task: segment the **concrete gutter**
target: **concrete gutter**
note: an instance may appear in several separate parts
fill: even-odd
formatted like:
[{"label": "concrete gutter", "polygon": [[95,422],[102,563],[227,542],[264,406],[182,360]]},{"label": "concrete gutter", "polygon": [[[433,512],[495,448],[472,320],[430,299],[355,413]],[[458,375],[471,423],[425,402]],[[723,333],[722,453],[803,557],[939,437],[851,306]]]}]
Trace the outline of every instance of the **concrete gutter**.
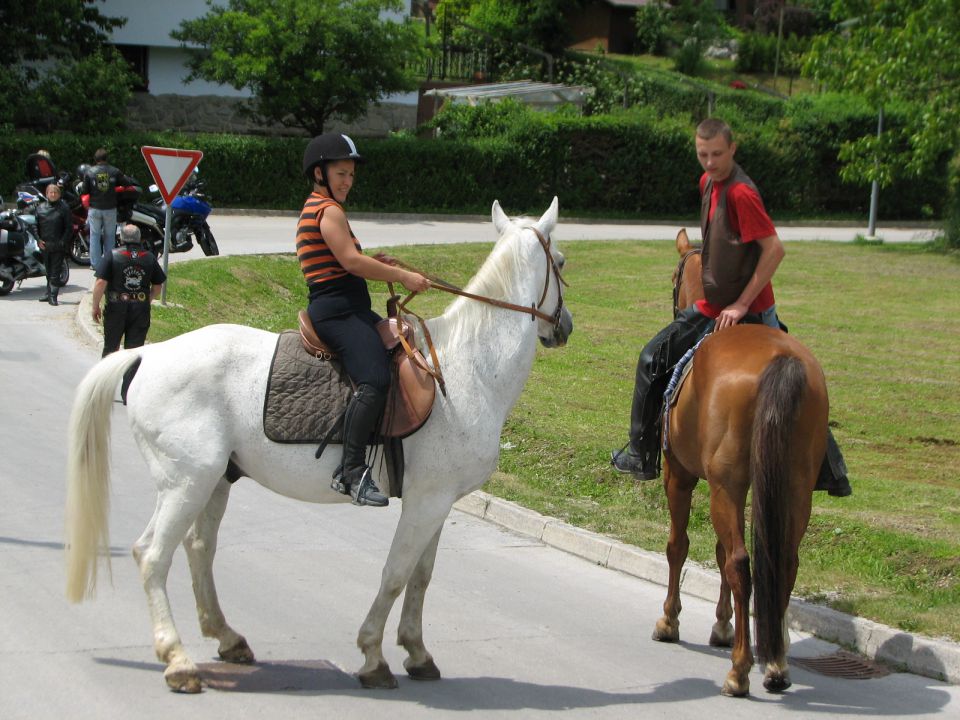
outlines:
[{"label": "concrete gutter", "polygon": [[[867,620],[842,613],[792,597],[788,614],[788,623],[791,628],[855,650],[867,657],[900,670],[960,685],[960,644],[913,635]],[[668,564],[665,556],[625,544],[605,536],[578,528],[478,490],[454,504],[456,509],[587,560],[598,565],[665,586],[668,575]],[[683,593],[711,601],[719,598],[720,574],[688,561],[682,573],[680,584]]]}]

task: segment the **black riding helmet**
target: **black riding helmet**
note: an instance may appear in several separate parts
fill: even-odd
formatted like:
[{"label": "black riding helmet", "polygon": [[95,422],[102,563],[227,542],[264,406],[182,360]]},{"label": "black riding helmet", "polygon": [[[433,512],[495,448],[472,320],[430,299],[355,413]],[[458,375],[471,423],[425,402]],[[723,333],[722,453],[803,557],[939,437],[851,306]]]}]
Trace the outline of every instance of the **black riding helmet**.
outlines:
[{"label": "black riding helmet", "polygon": [[315,137],[308,143],[303,156],[303,171],[308,180],[314,182],[313,170],[317,165],[321,165],[321,172],[322,184],[329,188],[326,172],[326,167],[328,162],[340,160],[353,160],[358,163],[363,162],[363,158],[358,152],[353,140],[348,135],[337,133],[325,133]]}]

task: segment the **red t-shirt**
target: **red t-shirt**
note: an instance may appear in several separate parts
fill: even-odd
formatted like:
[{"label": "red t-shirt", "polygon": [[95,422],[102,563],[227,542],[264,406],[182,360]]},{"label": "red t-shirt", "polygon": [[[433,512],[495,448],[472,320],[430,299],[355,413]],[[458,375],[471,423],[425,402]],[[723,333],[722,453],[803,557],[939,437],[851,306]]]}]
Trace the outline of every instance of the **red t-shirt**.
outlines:
[{"label": "red t-shirt", "polygon": [[[775,235],[776,231],[759,195],[755,190],[745,183],[737,183],[731,187],[727,193],[727,217],[731,229],[745,243]],[[775,301],[771,282],[766,284],[747,309],[751,313],[761,313],[774,305]],[[696,304],[699,311],[707,317],[716,318],[725,307],[710,304],[705,300],[699,300]],[[708,218],[712,220],[717,201],[724,184],[716,182],[712,184],[709,214]],[[699,187],[702,196],[708,178],[705,172],[701,177]]]}]

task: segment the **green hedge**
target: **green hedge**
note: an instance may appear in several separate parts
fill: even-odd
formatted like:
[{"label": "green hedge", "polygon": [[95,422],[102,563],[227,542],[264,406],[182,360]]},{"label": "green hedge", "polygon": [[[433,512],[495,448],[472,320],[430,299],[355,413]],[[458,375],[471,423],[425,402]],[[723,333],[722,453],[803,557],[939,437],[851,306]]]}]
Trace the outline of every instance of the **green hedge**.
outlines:
[{"label": "green hedge", "polygon": [[[580,117],[566,113],[548,114],[492,106],[460,112],[459,121],[437,122],[443,132],[437,140],[404,135],[360,142],[360,150],[370,161],[362,166],[349,205],[357,211],[487,213],[494,198],[511,213],[540,213],[556,194],[565,214],[639,218],[696,217],[698,204],[696,181],[700,172],[693,150],[693,122],[685,112],[674,115],[653,107],[611,115]],[[876,130],[872,109],[845,98],[823,96],[784,104],[783,115],[757,123],[744,108],[727,108],[738,138],[737,158],[757,183],[774,218],[850,215],[865,217],[869,204],[869,186],[844,184],[839,178],[837,152],[843,140]],[[139,148],[144,145],[202,149],[205,155],[200,167],[216,206],[297,210],[309,189],[300,172],[303,139],[244,136],[129,133],[108,138],[8,133],[0,138],[0,193],[7,197],[21,178],[25,156],[41,147],[48,149],[60,167],[72,171],[102,144],[110,150],[112,163],[149,184],[150,178]],[[908,220],[943,216],[947,188],[946,157],[942,167],[921,178],[899,181],[881,192],[880,218]],[[887,122],[895,125],[900,115],[891,107]],[[470,113],[488,114],[486,118],[470,118]]]}]

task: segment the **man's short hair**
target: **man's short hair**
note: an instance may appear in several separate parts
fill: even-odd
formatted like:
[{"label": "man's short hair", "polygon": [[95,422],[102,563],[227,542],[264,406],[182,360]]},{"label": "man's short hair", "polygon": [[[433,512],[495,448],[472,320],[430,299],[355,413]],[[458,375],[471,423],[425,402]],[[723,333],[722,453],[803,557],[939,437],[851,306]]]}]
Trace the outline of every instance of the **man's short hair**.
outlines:
[{"label": "man's short hair", "polygon": [[105,162],[108,158],[108,151],[104,148],[98,148],[94,154],[94,160],[96,163]]},{"label": "man's short hair", "polygon": [[141,241],[141,233],[138,227],[132,224],[125,224],[121,230],[121,240],[127,244],[139,244]]},{"label": "man's short hair", "polygon": [[732,130],[726,122],[717,118],[708,118],[699,124],[696,131],[697,136],[704,140],[710,140],[721,134],[729,145],[733,143],[733,137]]}]

